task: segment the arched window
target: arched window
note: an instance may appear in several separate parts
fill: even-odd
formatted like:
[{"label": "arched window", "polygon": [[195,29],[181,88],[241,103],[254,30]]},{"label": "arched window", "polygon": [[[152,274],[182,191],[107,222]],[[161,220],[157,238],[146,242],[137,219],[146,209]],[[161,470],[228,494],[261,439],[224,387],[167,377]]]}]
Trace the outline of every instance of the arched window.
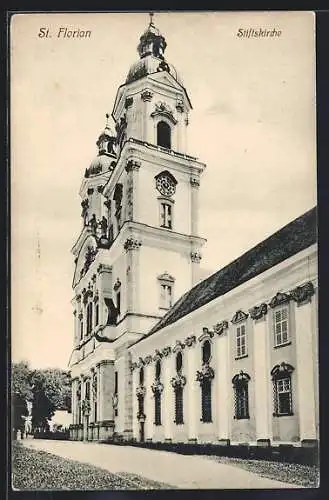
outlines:
[{"label": "arched window", "polygon": [[166,122],[162,121],[160,121],[157,125],[157,145],[161,146],[165,148],[171,149],[171,128]]},{"label": "arched window", "polygon": [[271,372],[273,384],[274,413],[274,417],[275,416],[293,415],[292,389],[291,378],[292,373],[294,369],[292,366],[283,362],[279,365],[277,365],[273,368]]},{"label": "arched window", "polygon": [[160,378],[161,372],[161,363],[159,359],[156,363],[155,368],[155,378],[158,379]]},{"label": "arched window", "polygon": [[93,308],[93,304],[90,302],[87,307],[87,335],[91,333],[92,329],[92,320]]},{"label": "arched window", "polygon": [[235,419],[249,419],[249,407],[248,388],[248,384],[250,380],[250,376],[248,374],[241,372],[233,377],[232,382],[234,388],[235,410]]},{"label": "arched window", "polygon": [[209,379],[205,379],[202,384],[201,387],[202,418],[202,422],[206,423],[212,421],[212,407],[211,386],[211,380]]},{"label": "arched window", "polygon": [[144,369],[145,368],[141,367],[139,373],[139,381],[140,385],[143,385],[144,383]]},{"label": "arched window", "polygon": [[95,325],[97,326],[99,323],[99,304],[97,303],[95,307]]},{"label": "arched window", "polygon": [[175,423],[178,424],[183,424],[183,387],[176,387],[175,390]]},{"label": "arched window", "polygon": [[209,362],[211,355],[211,345],[209,340],[207,340],[203,343],[202,350],[202,360],[203,364],[207,364]]},{"label": "arched window", "polygon": [[161,393],[158,391],[156,391],[154,395],[155,411],[155,425],[161,425]]}]

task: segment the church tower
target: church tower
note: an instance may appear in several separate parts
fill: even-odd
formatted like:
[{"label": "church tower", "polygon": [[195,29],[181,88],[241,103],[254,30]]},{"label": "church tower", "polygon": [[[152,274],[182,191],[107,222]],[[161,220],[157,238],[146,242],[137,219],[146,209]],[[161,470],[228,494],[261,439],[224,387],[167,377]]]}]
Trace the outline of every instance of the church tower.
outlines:
[{"label": "church tower", "polygon": [[115,133],[111,129],[108,115],[105,129],[97,141],[98,155],[86,171],[80,190],[82,201],[82,231],[72,250],[76,265],[73,281],[74,296],[73,301],[75,324],[74,349],[71,358],[73,424],[71,431],[71,439],[103,440],[114,437],[128,439],[132,438],[132,381],[128,347],[146,335],[154,324],[170,309],[174,302],[198,281],[198,269],[201,257],[200,250],[205,241],[198,234],[198,193],[200,178],[205,166],[187,153],[187,135],[191,103],[178,72],[165,58],[166,40],[155,26],[151,15],[150,22],[137,47],[139,58],[130,68],[125,82],[118,89],[111,115],[115,124]]}]

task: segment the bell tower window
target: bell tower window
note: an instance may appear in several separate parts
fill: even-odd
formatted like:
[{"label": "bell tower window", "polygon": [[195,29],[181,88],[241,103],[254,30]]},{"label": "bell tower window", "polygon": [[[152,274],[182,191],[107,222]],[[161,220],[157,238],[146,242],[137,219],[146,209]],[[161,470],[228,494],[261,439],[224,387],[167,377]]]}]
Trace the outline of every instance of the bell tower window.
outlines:
[{"label": "bell tower window", "polygon": [[171,127],[166,122],[162,121],[160,121],[157,125],[157,145],[169,149],[171,149]]},{"label": "bell tower window", "polygon": [[160,226],[164,228],[171,229],[172,229],[172,205],[166,202],[160,204]]},{"label": "bell tower window", "polygon": [[166,272],[158,277],[158,279],[160,290],[160,301],[159,308],[167,310],[172,306],[173,302],[173,291],[175,278]]}]

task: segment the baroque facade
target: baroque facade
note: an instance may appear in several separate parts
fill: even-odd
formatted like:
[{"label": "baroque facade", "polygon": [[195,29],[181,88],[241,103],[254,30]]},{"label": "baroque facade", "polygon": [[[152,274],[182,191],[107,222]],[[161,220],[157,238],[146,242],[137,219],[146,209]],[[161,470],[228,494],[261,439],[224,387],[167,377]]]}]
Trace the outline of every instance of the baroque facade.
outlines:
[{"label": "baroque facade", "polygon": [[316,210],[312,209],[204,281],[199,280],[200,250],[205,241],[198,233],[198,193],[204,164],[187,154],[187,133],[191,103],[178,72],[165,58],[166,41],[151,20],[138,45],[139,60],[131,66],[125,83],[119,87],[112,112],[116,132],[110,129],[109,119],[97,142],[98,154],[86,171],[80,190],[82,213],[82,231],[72,250],[76,266],[73,279],[74,347],[70,360],[73,423],[70,430],[71,439],[98,440],[120,439],[141,441],[235,443],[258,443],[264,445],[279,443],[309,444],[318,441],[317,292]]}]

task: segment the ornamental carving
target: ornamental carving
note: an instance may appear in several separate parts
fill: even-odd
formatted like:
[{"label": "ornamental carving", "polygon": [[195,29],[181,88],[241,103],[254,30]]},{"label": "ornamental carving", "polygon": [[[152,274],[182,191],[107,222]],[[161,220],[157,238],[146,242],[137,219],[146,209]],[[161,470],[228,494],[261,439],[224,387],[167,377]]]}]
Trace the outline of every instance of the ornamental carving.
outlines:
[{"label": "ornamental carving", "polygon": [[117,135],[117,140],[116,138],[117,143],[121,149],[123,143],[125,139],[127,124],[126,115],[120,118],[120,120],[116,123],[115,127]]},{"label": "ornamental carving", "polygon": [[141,166],[141,162],[134,160],[129,160],[125,168],[126,172],[137,171],[139,170]]},{"label": "ornamental carving", "polygon": [[94,373],[92,381],[92,388],[95,399],[97,396],[97,375],[98,374]]},{"label": "ornamental carving", "polygon": [[173,124],[177,124],[177,120],[174,117],[173,112],[170,107],[170,106],[163,102],[159,102],[155,104],[155,110],[151,113],[151,117],[157,116],[160,115],[164,116],[170,120]]},{"label": "ornamental carving", "polygon": [[152,361],[152,357],[153,356],[149,355],[145,357],[144,362],[145,365],[149,365]]},{"label": "ornamental carving", "polygon": [[248,313],[243,312],[242,310],[238,310],[234,315],[231,321],[232,324],[236,324],[246,320],[248,317]]},{"label": "ornamental carving", "polygon": [[219,335],[221,335],[225,332],[224,331],[228,329],[228,321],[224,320],[220,322],[213,326],[214,332],[215,333]]},{"label": "ornamental carving", "polygon": [[266,303],[262,303],[261,305],[255,306],[249,310],[250,316],[253,320],[258,320],[262,318],[263,317],[265,317],[268,311],[268,307]]},{"label": "ornamental carving", "polygon": [[132,373],[138,366],[138,364],[136,362],[132,362],[130,368]]},{"label": "ornamental carving", "polygon": [[142,357],[139,357],[139,359],[137,363],[137,367],[140,368],[144,366],[145,365],[144,361]]},{"label": "ornamental carving", "polygon": [[132,106],[133,102],[133,97],[127,97],[125,100],[125,107],[126,109]]},{"label": "ornamental carving", "polygon": [[156,361],[161,360],[163,355],[162,354],[159,350],[156,349],[155,351],[155,355],[153,356],[153,360]]},{"label": "ornamental carving", "polygon": [[80,320],[83,319],[83,314],[81,311],[78,315],[78,317]]},{"label": "ornamental carving", "polygon": [[210,380],[214,378],[214,371],[208,364],[204,364],[202,367],[201,371],[198,370],[196,374],[196,381],[200,382],[201,385],[206,381]]},{"label": "ornamental carving", "polygon": [[154,394],[159,393],[161,394],[164,388],[163,384],[161,383],[159,379],[156,379],[152,385],[151,387],[152,391]]},{"label": "ornamental carving", "polygon": [[271,373],[272,378],[277,378],[281,376],[288,375],[290,375],[294,370],[293,366],[284,362],[282,362],[279,366],[279,364],[274,366],[270,373]]},{"label": "ornamental carving", "polygon": [[178,340],[177,340],[173,349],[172,352],[175,353],[185,348],[185,344]]},{"label": "ornamental carving", "polygon": [[90,406],[90,401],[88,399],[84,399],[82,402],[81,406],[82,412],[85,416],[88,416],[90,412],[91,407]]},{"label": "ornamental carving", "polygon": [[246,372],[245,374],[242,370],[232,378],[232,384],[235,386],[241,384],[245,384],[249,382],[251,378],[250,377]]},{"label": "ornamental carving", "polygon": [[178,98],[176,101],[176,107],[177,111],[182,112],[180,113],[184,112],[184,101],[182,99]]},{"label": "ornamental carving", "polygon": [[194,335],[187,337],[184,342],[185,346],[190,347],[196,343],[196,336]]},{"label": "ornamental carving", "polygon": [[167,346],[163,348],[161,352],[164,357],[167,357],[171,352],[171,347],[169,346]]},{"label": "ornamental carving", "polygon": [[315,291],[312,282],[309,282],[305,284],[297,287],[291,291],[290,292],[291,296],[295,302],[297,302],[298,305],[305,304],[311,301],[311,297],[314,295]]},{"label": "ornamental carving", "polygon": [[214,337],[214,332],[209,330],[207,327],[203,327],[202,329],[203,333],[198,337],[198,341],[201,342],[206,339],[210,337],[210,338]]},{"label": "ornamental carving", "polygon": [[157,72],[164,71],[168,72],[169,74],[170,72],[170,68],[168,64],[163,60],[159,63],[157,70]]},{"label": "ornamental carving", "polygon": [[144,102],[147,101],[151,101],[153,96],[153,92],[151,92],[151,91],[147,89],[145,90],[141,93],[141,98]]},{"label": "ornamental carving", "polygon": [[113,409],[117,409],[118,405],[118,394],[114,393],[116,394],[113,394],[112,399],[112,405]]},{"label": "ornamental carving", "polygon": [[191,257],[191,261],[194,263],[200,263],[200,262],[202,258],[201,254],[198,252],[191,252],[190,257]]},{"label": "ornamental carving", "polygon": [[95,303],[99,301],[99,294],[98,290],[96,290],[93,300]]},{"label": "ornamental carving", "polygon": [[89,204],[89,200],[88,199],[84,199],[81,203],[82,211],[81,215],[84,221],[84,225],[87,225],[87,220]]},{"label": "ornamental carving", "polygon": [[176,390],[182,388],[186,385],[186,377],[180,374],[177,374],[175,377],[171,378],[171,384],[175,391]]},{"label": "ornamental carving", "polygon": [[171,275],[169,273],[165,272],[157,277],[158,280],[161,281],[170,283],[174,283],[175,282],[175,278]]},{"label": "ornamental carving", "polygon": [[83,298],[83,302],[85,305],[88,301],[89,297],[91,298],[93,297],[93,293],[91,289],[84,289],[82,290]]},{"label": "ornamental carving", "polygon": [[282,292],[278,292],[271,300],[269,304],[270,307],[273,308],[279,305],[287,303],[291,300],[291,296],[288,294]]},{"label": "ornamental carving", "polygon": [[93,249],[92,247],[88,246],[87,250],[85,254],[85,259],[83,268],[82,270],[84,275],[87,272],[90,266],[95,259],[97,253],[97,249]]},{"label": "ornamental carving", "polygon": [[139,385],[138,387],[137,385],[136,392],[136,396],[139,397],[144,397],[146,394],[146,390],[145,386],[141,385]]},{"label": "ornamental carving", "polygon": [[77,395],[77,399],[80,400],[81,398],[81,382],[79,382],[78,385],[76,395]]},{"label": "ornamental carving", "polygon": [[100,273],[105,272],[111,273],[112,271],[112,267],[106,264],[99,264],[98,269],[97,267],[97,271],[100,275]]},{"label": "ornamental carving", "polygon": [[136,239],[130,237],[125,241],[124,245],[124,249],[127,251],[132,250],[137,250],[141,247],[142,243]]},{"label": "ornamental carving", "polygon": [[190,179],[190,183],[193,188],[198,188],[200,186],[200,182],[199,178],[195,177],[191,177]]}]

